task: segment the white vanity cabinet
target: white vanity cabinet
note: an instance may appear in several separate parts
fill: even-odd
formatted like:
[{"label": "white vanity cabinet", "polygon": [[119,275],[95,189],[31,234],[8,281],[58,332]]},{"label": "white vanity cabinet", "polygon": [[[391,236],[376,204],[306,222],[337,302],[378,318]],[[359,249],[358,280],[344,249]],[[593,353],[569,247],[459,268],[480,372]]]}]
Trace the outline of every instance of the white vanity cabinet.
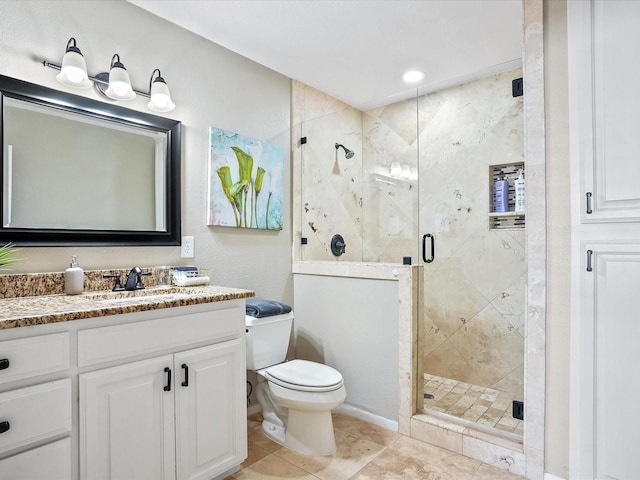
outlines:
[{"label": "white vanity cabinet", "polygon": [[245,311],[244,297],[161,308],[132,309],[127,313],[23,327],[0,329],[0,431],[0,480],[73,480],[128,479],[137,480],[192,479],[205,480],[220,479],[232,474],[247,456]]},{"label": "white vanity cabinet", "polygon": [[[241,463],[246,456],[245,361],[244,310],[237,307],[213,312],[198,312],[140,322],[78,331],[78,352],[81,365],[140,356],[169,349],[169,353],[98,370],[79,374],[80,446],[80,476],[84,479],[117,479],[128,478],[153,479],[208,480],[227,472]],[[183,348],[188,344],[202,341],[210,337],[210,344],[196,348]]]},{"label": "white vanity cabinet", "polygon": [[246,455],[246,441],[242,432],[246,427],[245,413],[243,408],[244,370],[244,349],[240,338],[217,344],[80,375],[79,382],[80,390],[81,478],[93,479],[151,478],[156,479],[211,479],[241,463]]}]

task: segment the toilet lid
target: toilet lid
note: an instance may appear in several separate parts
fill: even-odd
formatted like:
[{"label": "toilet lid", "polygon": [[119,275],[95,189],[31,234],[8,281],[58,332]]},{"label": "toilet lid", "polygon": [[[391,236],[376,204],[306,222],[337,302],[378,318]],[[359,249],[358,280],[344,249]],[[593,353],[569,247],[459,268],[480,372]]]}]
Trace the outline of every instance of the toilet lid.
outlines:
[{"label": "toilet lid", "polygon": [[264,376],[274,383],[286,388],[303,391],[329,391],[336,390],[343,385],[343,379],[341,374],[336,370],[329,366],[304,360],[293,360],[291,361],[269,367],[264,370]]}]

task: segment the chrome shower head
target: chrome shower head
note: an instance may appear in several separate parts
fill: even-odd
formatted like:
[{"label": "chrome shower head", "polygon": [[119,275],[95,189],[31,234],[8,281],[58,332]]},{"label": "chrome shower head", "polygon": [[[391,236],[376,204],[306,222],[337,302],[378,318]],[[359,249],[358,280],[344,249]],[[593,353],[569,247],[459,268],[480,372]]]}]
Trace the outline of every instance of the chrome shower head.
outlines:
[{"label": "chrome shower head", "polygon": [[335,143],[335,147],[337,151],[338,148],[343,148],[345,152],[345,156],[347,159],[351,159],[355,154],[354,152],[343,145],[341,144]]}]

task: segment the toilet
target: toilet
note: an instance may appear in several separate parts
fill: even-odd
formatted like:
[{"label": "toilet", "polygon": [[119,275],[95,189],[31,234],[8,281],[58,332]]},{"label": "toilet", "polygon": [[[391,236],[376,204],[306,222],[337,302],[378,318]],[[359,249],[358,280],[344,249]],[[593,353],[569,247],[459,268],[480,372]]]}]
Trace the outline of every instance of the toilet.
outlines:
[{"label": "toilet", "polygon": [[258,382],[256,389],[256,396],[261,407],[263,418],[262,429],[269,438],[293,451],[310,454],[329,455],[336,452],[336,448],[331,411],[343,403],[346,398],[346,392],[342,376],[338,371],[326,365],[304,360],[293,360],[285,362],[294,317],[292,312],[259,318],[246,314],[247,369],[257,372]]}]

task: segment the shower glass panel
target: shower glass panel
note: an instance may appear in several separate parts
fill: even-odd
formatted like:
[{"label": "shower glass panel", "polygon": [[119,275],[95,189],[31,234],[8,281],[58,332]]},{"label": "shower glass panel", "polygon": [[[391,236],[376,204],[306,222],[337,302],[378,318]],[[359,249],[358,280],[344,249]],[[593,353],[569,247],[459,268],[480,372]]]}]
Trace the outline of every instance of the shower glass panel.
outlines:
[{"label": "shower glass panel", "polygon": [[417,102],[414,98],[363,112],[363,147],[364,194],[363,203],[366,207],[363,216],[364,237],[363,260],[373,262],[401,263],[405,262],[415,264],[419,263],[416,239],[419,233],[418,226],[418,211],[419,207],[418,194],[418,143],[416,118],[417,112]]},{"label": "shower glass panel", "polygon": [[434,242],[435,258],[423,267],[423,298],[418,327],[418,408],[427,413],[453,417],[519,436],[523,434],[523,422],[512,417],[512,402],[523,400],[525,298],[526,285],[525,238],[524,225],[510,223],[512,217],[497,225],[489,214],[493,209],[493,165],[520,163],[524,158],[522,97],[512,97],[512,80],[522,76],[521,70],[515,70],[418,97],[419,143],[420,235],[430,234],[427,243]]},{"label": "shower glass panel", "polygon": [[[415,240],[418,233],[418,217],[416,99],[363,112],[347,105],[300,82],[293,82],[294,116],[300,123],[300,144],[301,228],[302,244],[298,247],[299,259],[305,261],[345,261],[350,262],[401,263],[406,256],[416,263],[418,251]],[[344,254],[337,256],[332,252],[331,241],[336,234],[341,236],[346,246]]]}]

